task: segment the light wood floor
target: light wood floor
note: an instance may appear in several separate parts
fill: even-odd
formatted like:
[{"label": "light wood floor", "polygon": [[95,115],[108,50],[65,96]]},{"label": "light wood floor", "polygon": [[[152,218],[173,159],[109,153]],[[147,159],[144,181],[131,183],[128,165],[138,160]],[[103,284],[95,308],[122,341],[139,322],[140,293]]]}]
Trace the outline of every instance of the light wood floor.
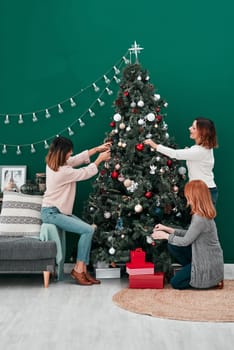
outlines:
[{"label": "light wood floor", "polygon": [[64,282],[52,282],[47,290],[43,288],[42,276],[38,275],[0,275],[0,349],[5,350],[45,350],[49,349],[56,350],[136,350],[234,350],[234,323],[206,323],[177,321],[153,318],[153,317],[135,314],[124,310],[112,303],[112,295],[129,284],[127,279],[103,279],[101,285],[79,286],[67,274]]}]

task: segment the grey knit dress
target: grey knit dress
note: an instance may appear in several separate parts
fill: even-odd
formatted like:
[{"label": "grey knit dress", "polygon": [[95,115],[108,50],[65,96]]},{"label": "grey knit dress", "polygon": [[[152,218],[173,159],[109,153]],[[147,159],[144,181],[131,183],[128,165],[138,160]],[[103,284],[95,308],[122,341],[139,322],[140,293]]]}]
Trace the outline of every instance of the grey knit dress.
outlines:
[{"label": "grey knit dress", "polygon": [[180,246],[192,246],[192,261],[190,285],[195,288],[208,288],[217,285],[224,277],[224,269],[223,252],[220,244],[214,219],[208,219],[195,214],[192,217],[191,223],[188,230],[176,229],[174,233],[169,235],[168,242],[173,245]]}]

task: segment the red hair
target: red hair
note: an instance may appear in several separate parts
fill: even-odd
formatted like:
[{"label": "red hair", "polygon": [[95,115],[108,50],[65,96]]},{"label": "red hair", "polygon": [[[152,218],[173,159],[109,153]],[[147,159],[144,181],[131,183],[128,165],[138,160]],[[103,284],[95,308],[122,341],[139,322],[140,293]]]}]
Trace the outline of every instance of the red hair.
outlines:
[{"label": "red hair", "polygon": [[213,204],[210,192],[208,186],[201,180],[192,180],[185,185],[184,189],[184,193],[188,203],[191,207],[191,213],[193,214],[197,214],[201,216],[209,219],[213,219],[216,215],[216,210]]}]

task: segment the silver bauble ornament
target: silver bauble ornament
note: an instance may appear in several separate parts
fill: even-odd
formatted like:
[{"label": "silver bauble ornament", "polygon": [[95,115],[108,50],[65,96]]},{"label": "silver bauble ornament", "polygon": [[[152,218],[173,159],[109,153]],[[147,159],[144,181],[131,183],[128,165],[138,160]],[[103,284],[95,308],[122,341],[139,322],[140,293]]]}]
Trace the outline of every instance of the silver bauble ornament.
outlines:
[{"label": "silver bauble ornament", "polygon": [[178,173],[181,175],[185,175],[187,171],[185,167],[182,166],[178,168]]}]

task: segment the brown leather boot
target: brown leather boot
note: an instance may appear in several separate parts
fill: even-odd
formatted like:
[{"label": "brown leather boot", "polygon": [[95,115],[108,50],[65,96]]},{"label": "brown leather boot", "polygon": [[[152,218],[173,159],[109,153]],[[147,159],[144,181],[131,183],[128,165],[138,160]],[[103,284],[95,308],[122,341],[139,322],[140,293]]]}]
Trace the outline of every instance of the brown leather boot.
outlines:
[{"label": "brown leather boot", "polygon": [[215,289],[223,289],[224,285],[224,281],[223,280],[219,282],[215,287]]},{"label": "brown leather boot", "polygon": [[80,285],[92,285],[92,282],[87,279],[85,274],[84,272],[80,273],[79,273],[73,269],[71,272],[71,277],[77,281]]},{"label": "brown leather boot", "polygon": [[88,281],[89,281],[94,284],[100,284],[101,282],[101,281],[96,279],[92,276],[90,275],[88,271],[86,271],[85,274],[86,277]]}]

